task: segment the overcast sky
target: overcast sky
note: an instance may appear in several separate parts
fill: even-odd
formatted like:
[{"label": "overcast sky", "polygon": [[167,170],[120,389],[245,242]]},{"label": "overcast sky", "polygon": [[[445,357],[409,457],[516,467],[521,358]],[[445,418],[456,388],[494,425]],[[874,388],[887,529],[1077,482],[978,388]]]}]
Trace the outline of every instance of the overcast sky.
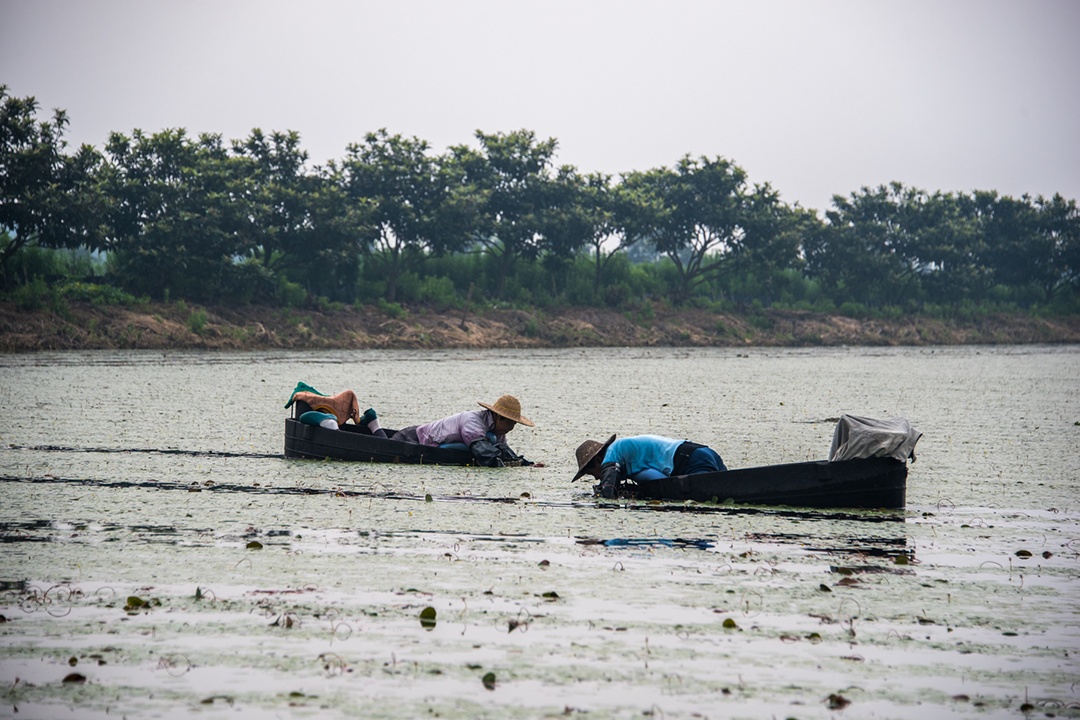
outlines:
[{"label": "overcast sky", "polygon": [[228,140],[247,137],[252,129],[298,131],[313,165],[344,156],[346,145],[379,128],[425,140],[440,154],[454,144],[475,144],[474,131],[505,132],[523,128],[559,142],[557,163],[612,174],[674,165],[684,154],[728,157],[747,171],[752,183],[770,183],[786,202],[825,211],[833,197],[895,180],[930,191],[996,190],[1004,194],[1080,195],[1080,3],[1074,0],[521,0],[168,0],[0,0],[0,81],[14,97],[36,96],[45,120],[56,107],[69,112],[68,143],[102,146],[110,133],[183,127],[192,135],[213,131]]}]

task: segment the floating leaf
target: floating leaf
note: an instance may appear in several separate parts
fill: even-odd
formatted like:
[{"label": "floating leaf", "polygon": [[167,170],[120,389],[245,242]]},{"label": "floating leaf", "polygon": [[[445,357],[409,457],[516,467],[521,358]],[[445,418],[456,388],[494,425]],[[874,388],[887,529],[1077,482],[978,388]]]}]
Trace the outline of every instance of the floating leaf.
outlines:
[{"label": "floating leaf", "polygon": [[433,502],[433,498],[432,498],[431,494],[426,494],[425,497],[425,502]]},{"label": "floating leaf", "polygon": [[897,565],[909,565],[909,560],[906,555],[899,555],[894,557],[894,563]]},{"label": "floating leaf", "polygon": [[77,665],[78,661],[77,657],[73,656],[69,658],[68,662],[69,666],[73,667]]},{"label": "floating leaf", "polygon": [[839,710],[844,708],[851,704],[851,702],[838,693],[834,693],[829,695],[826,701],[829,709],[835,710]]},{"label": "floating leaf", "polygon": [[434,629],[436,625],[437,612],[433,607],[429,606],[423,609],[420,614],[420,624],[425,630],[430,631]]},{"label": "floating leaf", "polygon": [[1023,549],[1016,552],[1015,555],[1021,558],[1028,558],[1032,556],[1031,551]]},{"label": "floating leaf", "polygon": [[256,541],[251,541],[246,544],[246,549],[254,550],[258,550],[263,548],[263,546],[260,542]]},{"label": "floating leaf", "polygon": [[820,584],[819,586],[819,590],[823,592],[832,592],[831,588],[829,587],[825,584]]},{"label": "floating leaf", "polygon": [[496,684],[496,675],[492,672],[487,672],[482,678],[482,682],[485,688],[490,691],[494,691]]},{"label": "floating leaf", "polygon": [[62,683],[84,683],[88,680],[85,676],[79,673],[70,673],[63,678]]},{"label": "floating leaf", "polygon": [[143,607],[147,605],[146,601],[143,600],[137,596],[129,596],[127,599],[127,603],[126,608],[131,608],[131,609]]},{"label": "floating leaf", "polygon": [[538,565],[543,568],[546,568],[550,566],[550,561],[546,560],[539,561]]},{"label": "floating leaf", "polygon": [[731,618],[727,618],[723,621],[722,626],[726,629],[734,629],[738,627],[736,622]]},{"label": "floating leaf", "polygon": [[1043,558],[1048,559],[1052,557],[1053,553],[1049,551],[1045,551],[1041,554]]},{"label": "floating leaf", "polygon": [[549,591],[542,594],[542,597],[550,601],[554,601],[559,599],[559,595],[554,591]]},{"label": "floating leaf", "polygon": [[859,584],[861,582],[857,579],[852,577],[845,577],[840,579],[837,583],[837,585],[842,586],[851,586]]}]

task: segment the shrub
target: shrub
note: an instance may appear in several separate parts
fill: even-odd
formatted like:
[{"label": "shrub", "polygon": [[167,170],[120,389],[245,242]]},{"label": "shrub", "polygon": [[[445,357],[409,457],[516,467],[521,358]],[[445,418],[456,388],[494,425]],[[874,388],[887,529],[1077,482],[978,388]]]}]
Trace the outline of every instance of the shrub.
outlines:
[{"label": "shrub", "polygon": [[394,302],[388,302],[383,298],[379,298],[377,302],[379,309],[387,316],[396,319],[403,319],[408,316],[408,312],[401,304]]},{"label": "shrub", "polygon": [[207,312],[203,309],[199,308],[192,311],[187,320],[187,326],[195,335],[201,335],[205,329],[207,318]]}]

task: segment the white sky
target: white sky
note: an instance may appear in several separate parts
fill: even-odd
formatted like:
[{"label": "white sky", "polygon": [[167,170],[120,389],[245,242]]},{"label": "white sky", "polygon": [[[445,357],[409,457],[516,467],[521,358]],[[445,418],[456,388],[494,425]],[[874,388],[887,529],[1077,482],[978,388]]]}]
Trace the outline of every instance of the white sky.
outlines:
[{"label": "white sky", "polygon": [[298,131],[314,165],[344,156],[346,145],[379,128],[428,141],[435,153],[457,144],[475,145],[474,131],[505,132],[523,128],[559,140],[557,163],[611,174],[674,165],[684,154],[726,157],[747,170],[751,183],[771,183],[785,201],[824,211],[833,197],[895,180],[930,191],[996,190],[1004,194],[1080,195],[1080,2],[1070,0],[296,0],[0,0],[0,81],[14,97],[36,96],[42,120],[58,107],[69,113],[68,143],[102,146],[111,132],[156,131],[178,127],[240,140],[253,129]]}]

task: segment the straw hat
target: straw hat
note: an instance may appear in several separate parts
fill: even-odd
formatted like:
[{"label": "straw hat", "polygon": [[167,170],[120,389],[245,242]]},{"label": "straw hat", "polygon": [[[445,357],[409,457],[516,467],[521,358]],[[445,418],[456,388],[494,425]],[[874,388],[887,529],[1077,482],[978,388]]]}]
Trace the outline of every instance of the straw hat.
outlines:
[{"label": "straw hat", "polygon": [[531,427],[535,427],[535,424],[521,414],[521,405],[519,400],[515,397],[511,395],[503,395],[493,404],[478,402],[479,405],[503,417],[518,423]]},{"label": "straw hat", "polygon": [[576,456],[579,468],[571,482],[578,480],[585,472],[585,468],[589,465],[591,461],[599,455],[603,454],[616,438],[616,434],[612,434],[603,444],[593,440],[586,440],[576,449]]}]

